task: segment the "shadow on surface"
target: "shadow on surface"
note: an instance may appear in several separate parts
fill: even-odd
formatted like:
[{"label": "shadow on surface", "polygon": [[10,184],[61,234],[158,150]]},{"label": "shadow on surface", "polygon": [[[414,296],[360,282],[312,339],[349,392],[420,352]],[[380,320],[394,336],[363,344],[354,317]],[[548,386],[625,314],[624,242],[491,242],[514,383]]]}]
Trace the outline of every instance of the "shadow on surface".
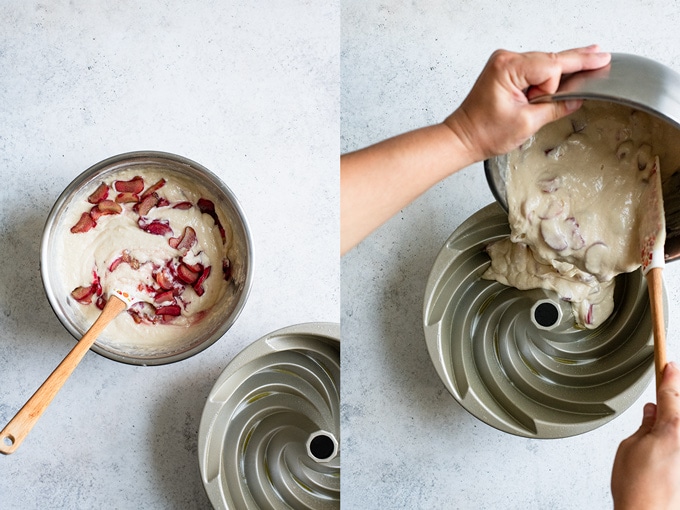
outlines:
[{"label": "shadow on surface", "polygon": [[[154,467],[158,472],[158,477],[163,486],[162,491],[166,495],[165,508],[179,510],[202,509],[211,509],[212,506],[204,489],[200,473],[198,451],[198,431],[203,408],[209,393],[221,371],[229,360],[223,359],[221,364],[214,363],[209,367],[207,352],[203,352],[196,357],[161,369],[180,369],[180,363],[187,363],[192,365],[189,370],[178,370],[177,377],[166,385],[163,398],[159,399],[160,404],[154,411],[154,435],[152,448]],[[201,358],[203,363],[196,363]]]}]

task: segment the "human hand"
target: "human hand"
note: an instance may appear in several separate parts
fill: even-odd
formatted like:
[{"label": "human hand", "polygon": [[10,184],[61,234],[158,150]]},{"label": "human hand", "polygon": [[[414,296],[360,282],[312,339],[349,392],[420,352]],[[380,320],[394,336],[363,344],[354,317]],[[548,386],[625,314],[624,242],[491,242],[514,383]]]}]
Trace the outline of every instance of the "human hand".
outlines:
[{"label": "human hand", "polygon": [[443,122],[456,133],[466,146],[475,162],[513,150],[524,142],[544,125],[574,111],[581,105],[582,101],[561,101],[539,104],[530,104],[530,100],[538,96],[556,92],[562,75],[584,70],[597,69],[608,64],[611,57],[609,53],[602,53],[596,45],[568,50],[557,53],[543,53],[539,52],[517,53],[501,50],[494,52],[466,99],[456,111]]},{"label": "human hand", "polygon": [[657,405],[649,403],[645,405],[642,423],[640,427],[635,433],[620,444],[615,458],[612,475],[611,487],[615,508],[619,510],[634,509],[680,509],[680,368],[672,362],[666,365],[661,383],[657,391]]}]

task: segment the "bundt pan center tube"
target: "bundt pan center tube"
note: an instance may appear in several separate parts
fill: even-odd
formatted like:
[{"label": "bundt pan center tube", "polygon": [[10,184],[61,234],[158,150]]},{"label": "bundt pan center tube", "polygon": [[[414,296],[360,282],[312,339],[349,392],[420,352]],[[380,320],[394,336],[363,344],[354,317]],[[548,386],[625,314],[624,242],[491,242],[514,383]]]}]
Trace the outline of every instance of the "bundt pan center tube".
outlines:
[{"label": "bundt pan center tube", "polygon": [[307,509],[330,510],[340,508],[340,427],[339,423],[340,375],[340,325],[333,323],[308,323],[278,330],[254,342],[235,357],[220,376],[211,391],[204,409],[199,429],[199,465],[204,486],[215,509]]}]

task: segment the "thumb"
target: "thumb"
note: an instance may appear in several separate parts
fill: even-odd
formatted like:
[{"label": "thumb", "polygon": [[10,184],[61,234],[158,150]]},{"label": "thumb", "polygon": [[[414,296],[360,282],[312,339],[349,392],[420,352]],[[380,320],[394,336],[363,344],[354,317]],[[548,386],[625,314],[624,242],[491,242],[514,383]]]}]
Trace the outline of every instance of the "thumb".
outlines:
[{"label": "thumb", "polygon": [[645,435],[649,433],[652,429],[656,421],[656,405],[652,403],[646,403],[643,409],[643,417],[642,422],[639,429],[638,429],[637,433],[641,435]]},{"label": "thumb", "polygon": [[680,370],[678,366],[675,362],[669,362],[664,369],[662,381],[657,391],[658,418],[660,423],[671,423],[675,421],[680,414]]},{"label": "thumb", "polygon": [[569,100],[558,100],[542,103],[534,103],[528,106],[531,108],[531,118],[534,124],[533,128],[535,132],[548,123],[555,121],[575,111],[581,107],[583,100],[571,99]]},{"label": "thumb", "polygon": [[555,107],[555,120],[565,116],[579,109],[583,105],[583,100],[575,99],[564,100],[554,101],[553,103]]}]

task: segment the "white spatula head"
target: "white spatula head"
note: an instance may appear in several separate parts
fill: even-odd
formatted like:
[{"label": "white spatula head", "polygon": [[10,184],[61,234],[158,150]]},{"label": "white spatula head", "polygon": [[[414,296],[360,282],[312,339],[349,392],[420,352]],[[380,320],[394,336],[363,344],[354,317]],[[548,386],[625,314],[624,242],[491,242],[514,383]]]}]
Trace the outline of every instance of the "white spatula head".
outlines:
[{"label": "white spatula head", "polygon": [[662,188],[658,155],[654,161],[649,177],[649,185],[642,196],[641,205],[643,213],[639,229],[640,248],[642,269],[645,276],[653,267],[663,267],[665,262],[664,257],[664,248],[666,236],[666,231]]}]

